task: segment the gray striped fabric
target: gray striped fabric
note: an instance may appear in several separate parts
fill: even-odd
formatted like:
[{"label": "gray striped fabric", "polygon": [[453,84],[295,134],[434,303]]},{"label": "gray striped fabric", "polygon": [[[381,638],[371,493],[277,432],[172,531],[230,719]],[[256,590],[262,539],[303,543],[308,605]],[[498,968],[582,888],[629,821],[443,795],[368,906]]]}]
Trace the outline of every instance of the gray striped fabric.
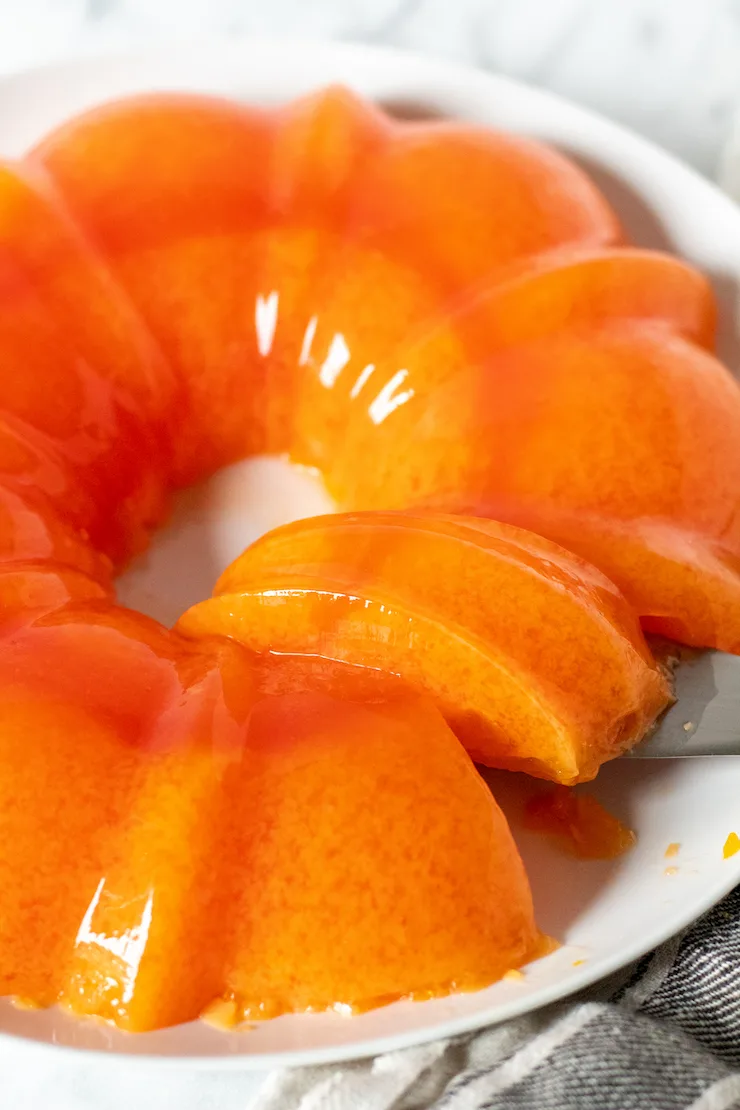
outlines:
[{"label": "gray striped fabric", "polygon": [[707,916],[643,960],[620,982],[603,984],[586,997],[468,1037],[401,1052],[339,1068],[327,1067],[274,1074],[253,1110],[645,1110],[740,1110],[740,887]]}]

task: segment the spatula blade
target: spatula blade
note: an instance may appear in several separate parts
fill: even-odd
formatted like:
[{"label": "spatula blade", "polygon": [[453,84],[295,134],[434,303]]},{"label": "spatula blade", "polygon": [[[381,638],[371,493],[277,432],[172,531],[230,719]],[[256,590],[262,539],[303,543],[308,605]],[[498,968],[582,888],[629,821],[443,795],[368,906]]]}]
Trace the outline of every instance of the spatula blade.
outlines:
[{"label": "spatula blade", "polygon": [[714,755],[740,755],[740,656],[708,650],[680,663],[675,674],[675,690],[678,700],[665,715],[657,729],[626,755],[630,758],[661,758],[694,757]]}]

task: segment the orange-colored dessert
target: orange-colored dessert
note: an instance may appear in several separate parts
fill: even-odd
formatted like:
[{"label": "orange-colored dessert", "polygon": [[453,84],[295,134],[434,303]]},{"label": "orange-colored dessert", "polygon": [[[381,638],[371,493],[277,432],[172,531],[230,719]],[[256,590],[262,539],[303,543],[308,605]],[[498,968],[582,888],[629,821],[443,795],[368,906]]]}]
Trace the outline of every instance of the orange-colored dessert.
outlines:
[{"label": "orange-colored dessert", "polygon": [[646,647],[635,616],[612,583],[591,566],[548,541],[514,527],[485,520],[437,515],[366,513],[314,518],[274,530],[248,549],[222,574],[212,599],[200,603],[182,616],[177,629],[196,638],[208,633],[230,636],[259,652],[303,653],[397,674],[413,686],[432,695],[475,761],[568,783],[593,777],[599,766],[639,740],[670,699],[667,684]]},{"label": "orange-colored dessert", "polygon": [[[332,89],[275,110],[186,95],[132,98],[82,116],[49,135],[22,163],[0,165],[0,991],[40,1005],[58,1002],[129,1029],[149,1029],[215,1012],[233,1019],[339,1005],[360,1009],[388,999],[481,987],[540,952],[526,876],[503,818],[448,722],[478,758],[566,781],[584,778],[641,736],[669,697],[638,626],[693,644],[740,650],[740,391],[712,354],[714,303],[706,280],[680,261],[624,245],[616,217],[587,176],[560,155],[525,139],[452,123],[398,123],[342,89]],[[339,507],[376,513],[284,531],[258,545],[228,571],[215,598],[186,614],[177,633],[115,604],[110,579],[146,542],[174,489],[254,452],[278,453],[319,470]]]},{"label": "orange-colored dessert", "polygon": [[124,295],[117,288],[105,266],[86,243],[79,229],[64,215],[41,173],[0,165],[0,433],[0,478],[12,477],[15,487],[32,486],[34,494],[44,494],[73,526],[87,530],[94,546],[119,562],[146,542],[146,530],[161,518],[165,494],[165,456],[163,431],[173,395],[172,374]]},{"label": "orange-colored dessert", "polygon": [[481,987],[537,952],[528,881],[503,816],[468,758],[431,702],[339,673],[313,679],[309,668],[292,667],[282,694],[278,667],[258,666],[242,648],[221,641],[192,648],[138,615],[84,601],[48,614],[0,644],[0,893],[0,990],[47,1004],[60,999],[76,1013],[101,1015],[128,1030],[144,1030],[194,1018],[218,997],[233,999],[235,1018],[338,1005],[362,1008],[395,996]]}]

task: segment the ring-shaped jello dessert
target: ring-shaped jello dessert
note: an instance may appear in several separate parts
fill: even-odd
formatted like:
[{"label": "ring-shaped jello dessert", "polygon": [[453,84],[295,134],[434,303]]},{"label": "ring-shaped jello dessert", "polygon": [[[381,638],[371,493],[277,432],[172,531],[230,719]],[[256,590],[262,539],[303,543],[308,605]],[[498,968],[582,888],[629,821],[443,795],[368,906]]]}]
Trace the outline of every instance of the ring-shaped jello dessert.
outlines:
[{"label": "ring-shaped jello dessert", "polygon": [[[146,1030],[211,1013],[226,1021],[334,1006],[354,1008],[484,986],[541,951],[526,875],[504,817],[472,760],[568,784],[584,780],[643,737],[671,698],[643,631],[695,646],[740,651],[740,390],[712,353],[715,307],[707,280],[679,259],[626,245],[615,214],[585,174],[558,153],[528,140],[452,122],[398,122],[338,87],[273,110],[180,93],[121,100],[68,122],[23,160],[0,169],[0,993]],[[339,513],[279,528],[248,549],[172,630],[116,604],[112,580],[165,517],[172,491],[251,454],[278,454],[319,471]]]}]

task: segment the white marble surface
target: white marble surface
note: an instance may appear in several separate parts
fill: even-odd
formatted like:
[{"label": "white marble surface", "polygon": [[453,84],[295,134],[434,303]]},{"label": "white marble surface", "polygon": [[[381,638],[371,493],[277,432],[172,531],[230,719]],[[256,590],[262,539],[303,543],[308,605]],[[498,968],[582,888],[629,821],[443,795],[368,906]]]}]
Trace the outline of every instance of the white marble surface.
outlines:
[{"label": "white marble surface", "polygon": [[629,124],[675,152],[712,177],[740,95],[740,0],[0,0],[0,72],[66,56],[175,38],[195,38],[205,33],[309,36],[389,43],[470,62],[546,86]]},{"label": "white marble surface", "polygon": [[[740,92],[740,0],[0,0],[0,74],[65,57],[214,33],[325,37],[397,45],[469,62],[549,87],[627,124],[683,157],[709,176],[715,176],[733,128]],[[4,1104],[20,1110],[164,1110],[248,1110],[259,1084],[253,1075],[175,1072],[151,1067],[94,1067],[28,1049],[0,1048],[0,1085]]]}]

